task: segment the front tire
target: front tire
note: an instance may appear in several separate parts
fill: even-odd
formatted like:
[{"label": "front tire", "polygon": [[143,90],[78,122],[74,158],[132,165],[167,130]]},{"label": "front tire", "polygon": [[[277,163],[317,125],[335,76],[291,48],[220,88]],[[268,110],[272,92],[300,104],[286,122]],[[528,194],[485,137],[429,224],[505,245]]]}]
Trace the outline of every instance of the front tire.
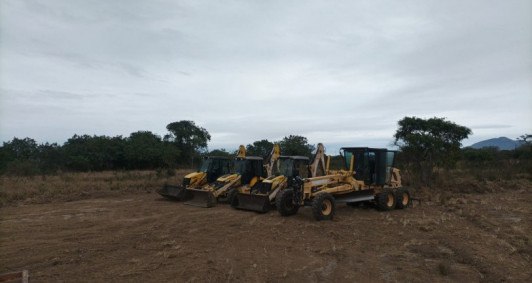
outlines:
[{"label": "front tire", "polygon": [[293,189],[285,189],[281,191],[280,191],[278,195],[276,197],[276,205],[277,209],[282,216],[288,216],[293,215],[297,213],[299,208],[299,205],[294,203],[294,193]]},{"label": "front tire", "polygon": [[325,220],[332,220],[334,216],[335,212],[335,199],[331,194],[327,193],[320,193],[315,196],[312,205],[312,209],[314,218],[318,221]]}]

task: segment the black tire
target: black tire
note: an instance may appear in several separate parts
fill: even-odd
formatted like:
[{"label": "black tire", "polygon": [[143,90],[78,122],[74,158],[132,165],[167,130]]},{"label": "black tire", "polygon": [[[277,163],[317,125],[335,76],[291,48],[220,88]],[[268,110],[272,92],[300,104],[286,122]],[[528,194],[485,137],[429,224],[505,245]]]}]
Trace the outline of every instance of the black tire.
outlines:
[{"label": "black tire", "polygon": [[396,199],[393,193],[389,191],[384,191],[378,194],[377,194],[375,198],[377,207],[379,210],[386,211],[392,210],[395,208],[396,204]]},{"label": "black tire", "polygon": [[335,212],[335,199],[331,194],[327,193],[320,193],[315,196],[312,202],[312,209],[314,218],[318,221],[325,220],[332,220],[334,216]]},{"label": "black tire", "polygon": [[237,196],[238,192],[238,190],[236,189],[232,189],[228,194],[228,201],[233,208],[238,208],[239,204],[239,201]]},{"label": "black tire", "polygon": [[288,216],[296,214],[298,212],[299,206],[298,204],[294,204],[294,193],[293,189],[285,189],[280,191],[278,195],[276,197],[276,205],[277,209],[282,216]]},{"label": "black tire", "polygon": [[405,188],[400,188],[395,191],[396,207],[394,208],[398,209],[402,209],[406,208],[410,206],[412,201],[411,199],[409,190]]}]

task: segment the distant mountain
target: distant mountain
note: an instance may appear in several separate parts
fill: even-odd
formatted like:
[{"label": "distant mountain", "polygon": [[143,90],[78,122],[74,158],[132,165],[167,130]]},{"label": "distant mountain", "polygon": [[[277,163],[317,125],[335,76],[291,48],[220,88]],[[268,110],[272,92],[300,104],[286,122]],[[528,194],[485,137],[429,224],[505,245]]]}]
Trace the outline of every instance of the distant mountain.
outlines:
[{"label": "distant mountain", "polygon": [[512,150],[518,147],[522,144],[522,142],[510,139],[506,137],[499,137],[478,142],[470,146],[472,148],[478,149],[486,147],[496,147],[500,150]]}]

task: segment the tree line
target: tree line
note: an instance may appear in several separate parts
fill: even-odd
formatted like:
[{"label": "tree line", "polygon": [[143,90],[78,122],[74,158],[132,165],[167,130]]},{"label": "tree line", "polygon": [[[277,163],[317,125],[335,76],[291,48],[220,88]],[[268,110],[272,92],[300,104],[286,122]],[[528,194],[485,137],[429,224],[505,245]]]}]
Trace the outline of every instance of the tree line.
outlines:
[{"label": "tree line", "polygon": [[[137,131],[126,137],[120,136],[90,135],[74,135],[61,145],[56,143],[45,143],[39,144],[32,138],[14,138],[10,141],[4,142],[0,149],[0,174],[25,175],[47,174],[62,171],[74,171],[139,170],[184,167],[188,168],[197,166],[204,155],[234,156],[235,152],[230,152],[224,149],[207,150],[207,144],[211,137],[207,130],[198,126],[192,121],[185,120],[167,124],[168,134],[160,136],[149,131]],[[315,147],[309,144],[305,137],[291,135],[279,141],[285,154],[310,156]],[[260,140],[247,145],[248,155],[267,157],[273,146],[273,142],[266,140]]]},{"label": "tree line", "polygon": [[37,144],[35,140],[28,138],[20,139],[16,137],[0,146],[0,173],[23,175],[44,174],[60,171],[90,171],[144,169],[171,168],[184,164],[198,152],[207,147],[210,136],[206,130],[200,127],[196,126],[194,122],[185,120],[168,124],[167,127],[168,133],[162,137],[149,131],[137,131],[126,137],[121,136],[89,135],[75,135],[67,140],[64,144],[50,143]]},{"label": "tree line", "polygon": [[[14,138],[0,146],[0,174],[28,175],[45,174],[63,171],[137,170],[184,167],[189,168],[197,166],[204,155],[233,157],[236,152],[223,149],[207,150],[207,144],[211,137],[207,130],[198,126],[192,121],[184,120],[167,124],[168,134],[160,136],[149,131],[137,131],[126,137],[119,136],[75,135],[67,140],[64,144],[50,143],[39,144],[31,138]],[[399,149],[396,166],[414,173],[417,184],[430,185],[436,168],[453,169],[459,161],[466,162],[470,166],[496,166],[501,160],[527,160],[520,165],[526,170],[530,170],[531,148],[530,135],[521,135],[524,145],[512,151],[500,151],[494,148],[476,149],[461,147],[461,142],[472,133],[470,129],[442,118],[423,119],[415,117],[406,117],[398,121],[398,127],[394,135],[394,143]],[[310,157],[315,149],[314,145],[309,144],[306,137],[295,135],[289,135],[278,141],[260,140],[246,145],[247,155],[259,156],[266,159],[276,142],[280,145],[283,155],[297,155]],[[341,156],[333,156],[331,164],[333,168],[342,165]]]}]

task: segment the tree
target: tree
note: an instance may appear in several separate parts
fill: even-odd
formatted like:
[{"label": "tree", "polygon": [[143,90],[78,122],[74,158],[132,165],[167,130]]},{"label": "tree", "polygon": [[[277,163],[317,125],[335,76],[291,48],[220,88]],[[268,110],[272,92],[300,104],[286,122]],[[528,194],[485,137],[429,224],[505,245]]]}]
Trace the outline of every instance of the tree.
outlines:
[{"label": "tree", "polygon": [[3,142],[3,149],[6,153],[6,157],[14,159],[26,159],[35,158],[38,151],[38,146],[35,140],[28,138],[21,139],[17,138],[13,138],[13,140],[9,142]]},{"label": "tree", "polygon": [[462,140],[466,139],[472,132],[469,128],[455,124],[442,118],[437,118],[423,119],[415,117],[406,117],[397,122],[399,127],[394,136],[395,140],[394,144],[397,145],[407,158],[407,162],[412,163],[422,184],[430,186],[433,173],[434,166],[440,166],[449,167],[455,164],[456,160],[459,155]]},{"label": "tree", "polygon": [[173,168],[177,166],[180,154],[180,153],[179,149],[175,147],[172,143],[165,141],[163,141],[162,145],[162,167],[164,167],[168,169]]},{"label": "tree", "polygon": [[211,137],[207,130],[201,127],[196,126],[193,121],[183,120],[182,121],[170,123],[166,127],[170,134],[165,136],[165,141],[169,141],[175,144],[181,153],[181,158],[182,162],[192,161],[199,153],[199,151],[207,149],[207,142],[210,141]]},{"label": "tree", "polygon": [[18,139],[20,138],[13,138],[13,140],[8,142],[4,142],[2,147],[0,149],[0,172],[9,171],[13,174],[24,171],[22,175],[29,175],[28,172],[34,172],[38,170],[35,159],[36,159],[38,152],[38,147],[36,141],[30,138]]},{"label": "tree", "polygon": [[64,158],[61,146],[56,143],[46,143],[38,146],[38,157],[39,165],[41,173],[52,173],[64,167]]},{"label": "tree", "polygon": [[248,144],[246,147],[246,154],[252,156],[257,156],[265,158],[271,153],[274,143],[267,140],[268,139],[264,139],[262,140],[253,142],[252,144]]},{"label": "tree", "polygon": [[518,138],[516,139],[519,141],[523,144],[528,144],[532,143],[529,139],[532,139],[532,135],[528,134],[523,134],[525,135],[522,135]]},{"label": "tree", "polygon": [[127,165],[127,168],[134,169],[151,169],[175,165],[178,159],[179,155],[178,149],[168,143],[162,141],[161,137],[149,131],[140,131],[131,133],[127,140],[124,151]]},{"label": "tree", "polygon": [[312,157],[312,153],[316,148],[312,145],[308,144],[308,141],[306,137],[295,135],[291,135],[283,138],[279,143],[280,148],[283,155],[296,155]]},{"label": "tree", "polygon": [[96,171],[118,169],[125,167],[124,149],[125,141],[121,136],[112,137],[104,136],[74,135],[72,138],[68,139],[63,146],[63,150],[66,158],[65,163],[67,168],[79,171],[88,171],[92,170]]}]

